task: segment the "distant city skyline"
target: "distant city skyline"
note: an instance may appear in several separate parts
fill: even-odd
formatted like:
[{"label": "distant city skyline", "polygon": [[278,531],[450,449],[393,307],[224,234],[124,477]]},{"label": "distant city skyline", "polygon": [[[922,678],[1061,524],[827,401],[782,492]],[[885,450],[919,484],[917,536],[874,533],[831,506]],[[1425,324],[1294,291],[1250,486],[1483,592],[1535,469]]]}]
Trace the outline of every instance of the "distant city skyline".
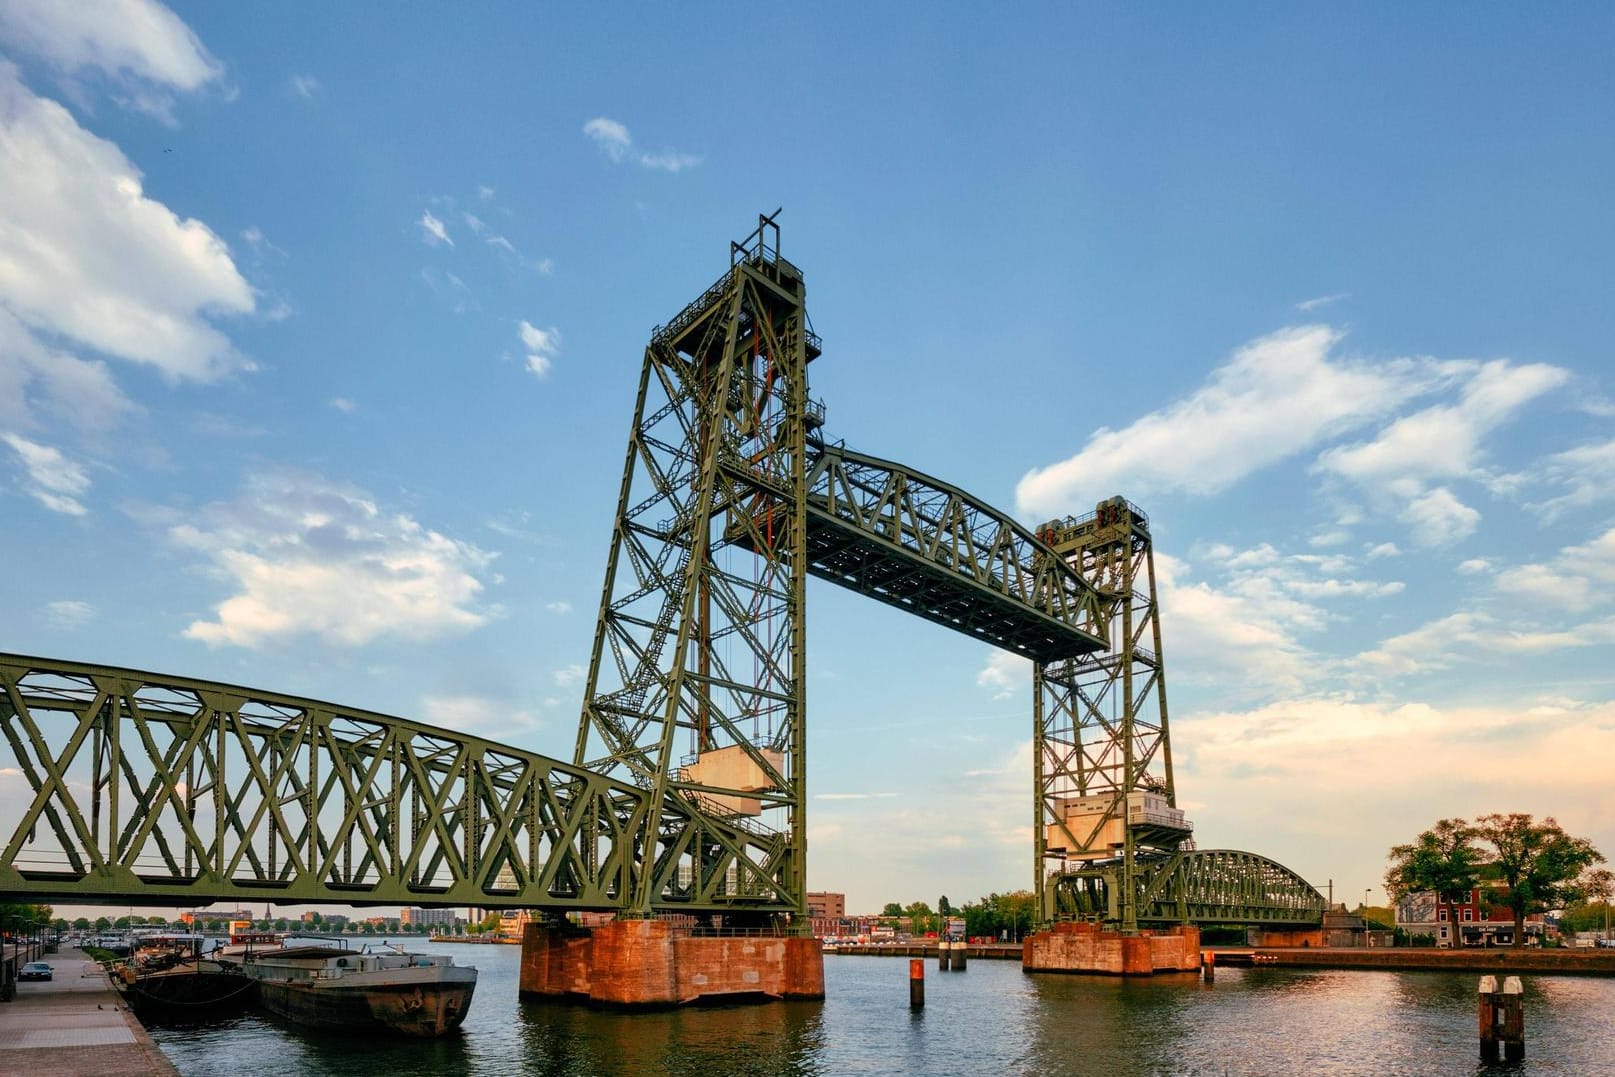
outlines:
[{"label": "distant city skyline", "polygon": [[[928,16],[839,3],[698,21],[687,10],[425,4],[369,17],[296,0],[263,8],[195,2],[46,3],[0,3],[0,562],[6,575],[0,649],[233,682],[395,714],[570,758],[641,355],[651,331],[711,283],[760,212],[782,206],[783,253],[802,268],[824,353],[810,369],[830,437],[945,479],[1037,525],[1120,492],[1148,512],[1156,547],[1177,792],[1201,846],[1261,852],[1349,901],[1381,886],[1387,851],[1441,818],[1513,810],[1551,817],[1615,856],[1615,489],[1615,216],[1609,9],[932,8]],[[954,904],[1033,885],[1030,670],[1023,661],[814,581],[808,592],[809,889],[844,892],[853,912],[947,895]],[[27,803],[26,777],[0,764],[0,817]]]}]

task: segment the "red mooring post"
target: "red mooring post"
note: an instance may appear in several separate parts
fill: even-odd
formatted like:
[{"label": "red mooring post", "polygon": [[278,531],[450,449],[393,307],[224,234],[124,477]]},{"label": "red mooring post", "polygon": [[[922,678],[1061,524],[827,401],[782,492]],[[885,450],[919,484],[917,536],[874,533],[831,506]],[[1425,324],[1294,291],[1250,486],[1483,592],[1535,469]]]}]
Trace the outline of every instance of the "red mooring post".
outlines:
[{"label": "red mooring post", "polygon": [[1201,954],[1201,959],[1203,978],[1205,982],[1210,983],[1215,982],[1215,951],[1203,950]]},{"label": "red mooring post", "polygon": [[923,958],[910,959],[909,970],[910,1005],[912,1010],[919,1010],[924,1008],[925,1000],[925,963]]}]

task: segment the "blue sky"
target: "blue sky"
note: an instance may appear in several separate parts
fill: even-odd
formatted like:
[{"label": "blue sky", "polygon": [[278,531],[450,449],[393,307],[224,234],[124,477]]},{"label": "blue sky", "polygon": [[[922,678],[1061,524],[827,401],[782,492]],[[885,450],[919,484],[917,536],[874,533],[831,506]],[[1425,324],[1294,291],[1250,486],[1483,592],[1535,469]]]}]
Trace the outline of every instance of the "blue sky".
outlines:
[{"label": "blue sky", "polygon": [[[532,5],[241,5],[0,0],[0,560],[6,568],[0,649],[235,681],[453,725],[562,757],[570,754],[641,353],[649,333],[725,269],[728,243],[776,205],[826,350],[811,372],[834,438],[954,482],[1034,523],[1122,492],[1150,512],[1157,544],[1178,786],[1203,846],[1258,850],[1354,900],[1381,879],[1385,850],[1440,817],[1497,810],[1551,815],[1615,853],[1615,363],[1611,363],[1615,80],[1603,7],[1336,10],[938,6],[926,21],[897,6],[640,6],[573,12]],[[851,908],[1027,886],[1030,867],[1029,673],[982,646],[815,582],[810,588],[810,886],[847,892]],[[0,804],[21,780],[0,770]]]}]

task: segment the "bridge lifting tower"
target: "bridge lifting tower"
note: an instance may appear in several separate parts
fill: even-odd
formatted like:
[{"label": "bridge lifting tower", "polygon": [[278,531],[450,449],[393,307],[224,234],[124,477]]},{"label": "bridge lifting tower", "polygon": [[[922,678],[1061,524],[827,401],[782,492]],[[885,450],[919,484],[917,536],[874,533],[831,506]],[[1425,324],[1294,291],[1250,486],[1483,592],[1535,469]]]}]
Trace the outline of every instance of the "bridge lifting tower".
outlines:
[{"label": "bridge lifting tower", "polygon": [[[668,323],[655,330],[644,356],[575,750],[575,764],[647,789],[653,815],[631,836],[635,859],[657,868],[641,873],[620,914],[631,919],[682,903],[729,908],[724,925],[765,924],[782,912],[806,931],[804,594],[807,569],[805,515],[808,438],[822,416],[810,403],[806,369],[821,349],[806,317],[804,276],[779,253],[779,230],[773,216],[760,216],[756,232],[732,246],[730,270]],[[690,827],[688,815],[668,812],[669,800],[685,800],[727,828]],[[743,844],[723,837],[737,828],[751,837]]]},{"label": "bridge lifting tower", "polygon": [[1147,515],[1119,495],[1100,503],[1091,515],[1053,520],[1039,526],[1037,535],[1101,594],[1108,608],[1108,649],[1034,665],[1035,868],[1041,920],[1080,917],[1116,924],[1125,935],[1138,932],[1144,863],[1163,863],[1181,850],[1193,849],[1192,826],[1176,803],[1171,756],[1165,676],[1152,544]]}]

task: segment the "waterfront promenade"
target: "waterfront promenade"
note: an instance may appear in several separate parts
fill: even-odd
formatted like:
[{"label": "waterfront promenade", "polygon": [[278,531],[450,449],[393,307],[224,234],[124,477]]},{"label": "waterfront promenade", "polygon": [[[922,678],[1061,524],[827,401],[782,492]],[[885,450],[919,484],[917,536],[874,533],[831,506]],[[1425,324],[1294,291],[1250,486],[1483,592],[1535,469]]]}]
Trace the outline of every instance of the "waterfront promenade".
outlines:
[{"label": "waterfront promenade", "polygon": [[177,1077],[177,1072],[126,1007],[101,968],[75,948],[39,958],[54,966],[53,981],[19,983],[14,1001],[0,1004],[0,1073],[28,1074],[32,1077],[71,1077],[113,1074],[123,1077]]}]

